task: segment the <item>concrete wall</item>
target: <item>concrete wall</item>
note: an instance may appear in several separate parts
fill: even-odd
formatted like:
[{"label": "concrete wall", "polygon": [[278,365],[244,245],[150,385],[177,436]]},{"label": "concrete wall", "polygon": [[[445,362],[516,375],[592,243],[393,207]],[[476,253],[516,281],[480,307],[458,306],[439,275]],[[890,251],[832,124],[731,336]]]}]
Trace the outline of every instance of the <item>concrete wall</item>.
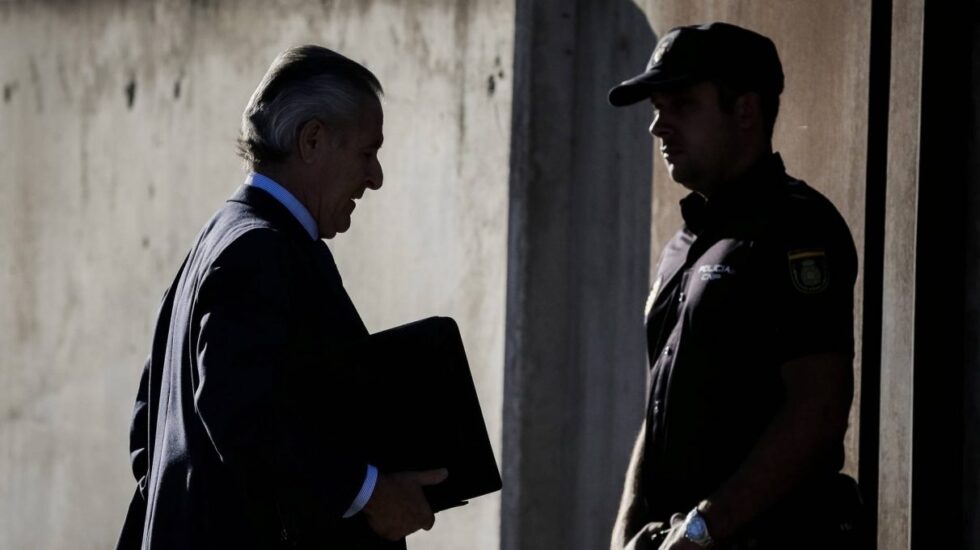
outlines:
[{"label": "concrete wall", "polygon": [[[789,173],[805,181],[828,197],[838,207],[851,229],[860,258],[864,247],[865,177],[866,173],[868,92],[868,56],[870,40],[870,1],[831,0],[827,1],[792,0],[780,1],[777,8],[771,2],[734,2],[718,0],[639,0],[659,37],[675,26],[725,21],[755,30],[771,38],[777,47],[785,75],[785,86],[773,141],[775,150],[781,153]],[[657,154],[654,173],[652,255],[655,263],[663,246],[682,224],[677,203],[688,192],[669,178],[662,160]],[[856,284],[855,331],[856,343],[855,376],[857,384],[846,446],[848,454],[846,471],[856,475],[859,429],[857,414],[859,410],[863,269]]]},{"label": "concrete wall", "polygon": [[629,0],[518,0],[515,63],[505,391],[504,482],[501,547],[507,550],[533,550],[546,548],[591,549],[607,547],[630,449],[642,419],[646,359],[643,326],[643,305],[648,288],[651,150],[643,130],[647,123],[632,110],[611,108],[606,101],[607,91],[625,73],[643,65],[655,40],[642,12]]},{"label": "concrete wall", "polygon": [[[244,174],[233,150],[240,114],[254,86],[278,51],[291,45],[313,41],[337,49],[375,70],[386,88],[385,187],[360,203],[351,231],[331,243],[348,287],[370,329],[377,330],[432,314],[453,315],[460,323],[495,448],[500,453],[508,170],[514,7],[512,1],[269,1],[5,2],[0,4],[0,307],[0,548],[107,548],[114,543],[133,485],[126,456],[129,415],[158,300],[201,224],[241,182]],[[415,548],[498,547],[499,494],[440,515],[435,529],[410,541]]]}]

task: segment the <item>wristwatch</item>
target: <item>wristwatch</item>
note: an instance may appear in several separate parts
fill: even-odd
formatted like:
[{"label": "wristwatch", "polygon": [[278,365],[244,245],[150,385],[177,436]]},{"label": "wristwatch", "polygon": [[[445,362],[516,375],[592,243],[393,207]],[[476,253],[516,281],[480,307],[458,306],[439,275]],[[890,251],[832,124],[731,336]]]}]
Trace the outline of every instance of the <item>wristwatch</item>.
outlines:
[{"label": "wristwatch", "polygon": [[685,519],[684,526],[684,537],[698,546],[702,548],[710,548],[713,544],[713,540],[708,531],[706,521],[696,507],[688,513]]}]

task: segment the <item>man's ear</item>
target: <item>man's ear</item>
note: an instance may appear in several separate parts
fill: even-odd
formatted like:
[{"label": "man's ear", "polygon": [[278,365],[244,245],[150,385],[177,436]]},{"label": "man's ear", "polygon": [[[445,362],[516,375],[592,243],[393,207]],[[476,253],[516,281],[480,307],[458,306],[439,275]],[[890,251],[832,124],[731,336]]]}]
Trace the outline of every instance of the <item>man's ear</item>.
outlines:
[{"label": "man's ear", "polygon": [[309,164],[315,161],[317,156],[322,154],[327,144],[327,129],[320,120],[312,119],[302,125],[298,136],[297,149],[299,158],[304,164]]},{"label": "man's ear", "polygon": [[748,92],[741,95],[736,99],[734,111],[739,128],[744,129],[749,129],[753,127],[762,125],[762,119],[761,98],[759,94],[755,92]]}]

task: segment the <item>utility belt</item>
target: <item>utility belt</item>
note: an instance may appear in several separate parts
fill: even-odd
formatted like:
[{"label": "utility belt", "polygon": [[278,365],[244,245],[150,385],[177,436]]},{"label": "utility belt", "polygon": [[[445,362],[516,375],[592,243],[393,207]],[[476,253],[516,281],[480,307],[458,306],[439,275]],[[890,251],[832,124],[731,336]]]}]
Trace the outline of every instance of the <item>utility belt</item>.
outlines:
[{"label": "utility belt", "polygon": [[[872,550],[870,531],[872,523],[867,520],[859,488],[855,480],[849,476],[839,473],[810,484],[795,491],[758,520],[745,527],[724,543],[713,546],[714,550]],[[655,548],[665,540],[670,528],[669,522],[665,521],[649,542],[650,548]]]},{"label": "utility belt", "polygon": [[866,517],[859,487],[854,479],[840,472],[833,476],[800,488],[757,521],[745,528],[731,541],[720,548],[727,550],[814,550],[818,549],[849,550],[868,550],[869,524]]}]

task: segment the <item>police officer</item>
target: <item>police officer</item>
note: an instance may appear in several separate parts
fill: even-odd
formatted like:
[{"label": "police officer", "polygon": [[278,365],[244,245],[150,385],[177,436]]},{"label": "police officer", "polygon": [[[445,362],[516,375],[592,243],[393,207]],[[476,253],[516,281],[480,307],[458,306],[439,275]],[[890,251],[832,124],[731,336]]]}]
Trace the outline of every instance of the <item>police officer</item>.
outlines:
[{"label": "police officer", "polygon": [[788,175],[771,142],[784,76],[774,44],[764,36],[733,25],[716,23],[674,28],[660,40],[644,72],[611,89],[608,100],[617,107],[650,100],[654,111],[650,133],[656,137],[671,179],[692,191],[680,204],[684,225],[664,248],[646,312],[649,361],[647,415],[634,447],[611,547],[682,549],[715,548],[848,548],[856,521],[857,492],[852,480],[838,473],[844,462],[843,442],[853,391],[853,288],[856,276],[856,252],[848,227],[831,202],[806,184]]}]

